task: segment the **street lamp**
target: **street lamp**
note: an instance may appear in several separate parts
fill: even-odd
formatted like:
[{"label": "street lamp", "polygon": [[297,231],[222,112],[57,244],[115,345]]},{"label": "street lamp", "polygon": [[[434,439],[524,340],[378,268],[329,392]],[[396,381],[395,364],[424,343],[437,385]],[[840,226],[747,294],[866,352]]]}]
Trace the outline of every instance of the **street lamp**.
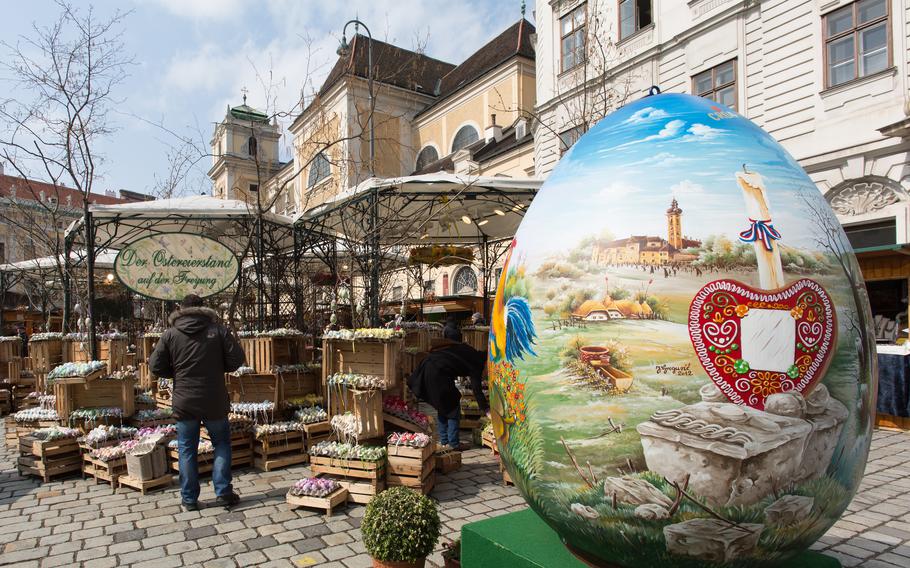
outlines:
[{"label": "street lamp", "polygon": [[[370,276],[370,290],[369,315],[371,325],[375,327],[379,325],[379,270],[380,258],[378,226],[379,222],[379,204],[377,190],[373,187],[369,203],[370,210],[369,221],[369,238],[371,255]],[[375,105],[373,91],[372,40],[372,35],[368,27],[358,19],[351,19],[343,27],[342,38],[337,51],[339,56],[344,56],[348,53],[350,48],[345,35],[349,25],[354,24],[355,28],[355,37],[361,25],[366,32],[368,37],[368,86],[369,108],[368,122],[369,134],[369,173],[371,178],[375,176],[375,141],[373,121],[373,114]]]},{"label": "street lamp", "polygon": [[357,19],[352,19],[346,23],[343,29],[342,38],[337,51],[338,56],[346,56],[350,51],[350,45],[346,39],[346,32],[349,25],[354,23],[355,29],[355,37],[359,30],[359,27],[363,27],[367,34],[369,39],[367,53],[368,51],[368,88],[369,110],[368,120],[369,136],[369,172],[371,177],[374,177],[375,140],[374,136],[373,117],[374,106],[373,87],[372,46],[372,36],[370,31],[364,23]]}]

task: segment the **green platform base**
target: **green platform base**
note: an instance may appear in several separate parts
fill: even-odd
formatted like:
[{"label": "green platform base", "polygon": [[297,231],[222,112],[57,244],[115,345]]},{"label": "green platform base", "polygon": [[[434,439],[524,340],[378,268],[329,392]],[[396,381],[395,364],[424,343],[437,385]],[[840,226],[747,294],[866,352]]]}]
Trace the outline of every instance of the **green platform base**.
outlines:
[{"label": "green platform base", "polygon": [[[530,509],[520,511],[465,525],[462,529],[461,568],[589,568],[567,549],[555,532]],[[840,562],[834,558],[815,552],[807,551],[779,568],[841,568]]]}]

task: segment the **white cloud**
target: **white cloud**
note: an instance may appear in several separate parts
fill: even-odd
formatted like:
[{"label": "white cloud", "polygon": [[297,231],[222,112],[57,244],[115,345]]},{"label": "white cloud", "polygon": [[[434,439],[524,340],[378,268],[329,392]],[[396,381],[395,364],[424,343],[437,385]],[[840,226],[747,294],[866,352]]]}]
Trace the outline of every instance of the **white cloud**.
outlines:
[{"label": "white cloud", "polygon": [[607,186],[600,190],[597,195],[600,201],[609,203],[618,201],[626,198],[634,194],[640,193],[641,189],[620,180],[612,182]]},{"label": "white cloud", "polygon": [[687,179],[685,179],[671,186],[670,188],[674,197],[679,198],[690,196],[701,195],[705,193],[705,190],[703,186]]},{"label": "white cloud", "polygon": [[679,133],[685,125],[684,121],[676,119],[668,122],[664,126],[657,134],[646,137],[643,141],[671,138]]},{"label": "white cloud", "polygon": [[724,131],[720,129],[714,128],[704,124],[696,123],[687,129],[687,134],[681,138],[681,141],[704,141],[713,140],[723,135]]},{"label": "white cloud", "polygon": [[663,118],[669,115],[664,110],[660,109],[656,109],[653,107],[647,107],[637,111],[624,121],[624,123],[631,124],[638,124]]},{"label": "white cloud", "polygon": [[224,21],[242,16],[245,9],[246,3],[242,0],[154,0],[160,5],[175,16],[197,21]]}]

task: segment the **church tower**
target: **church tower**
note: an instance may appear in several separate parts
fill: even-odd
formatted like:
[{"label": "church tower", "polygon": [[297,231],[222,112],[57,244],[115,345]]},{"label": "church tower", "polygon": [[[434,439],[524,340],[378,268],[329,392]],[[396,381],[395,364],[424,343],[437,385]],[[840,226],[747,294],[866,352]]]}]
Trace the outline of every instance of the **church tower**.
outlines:
[{"label": "church tower", "polygon": [[251,107],[246,104],[246,93],[244,92],[242,106],[228,107],[224,120],[216,125],[211,143],[212,153],[212,165],[208,174],[213,183],[213,196],[225,199],[236,199],[249,202],[255,202],[259,186],[273,176],[279,168],[279,141],[281,136],[280,127],[274,119],[270,122],[267,114]]},{"label": "church tower", "polygon": [[669,244],[677,249],[683,249],[683,241],[681,223],[682,210],[679,208],[677,200],[673,198],[670,208],[666,211],[667,219],[668,235],[667,239]]}]

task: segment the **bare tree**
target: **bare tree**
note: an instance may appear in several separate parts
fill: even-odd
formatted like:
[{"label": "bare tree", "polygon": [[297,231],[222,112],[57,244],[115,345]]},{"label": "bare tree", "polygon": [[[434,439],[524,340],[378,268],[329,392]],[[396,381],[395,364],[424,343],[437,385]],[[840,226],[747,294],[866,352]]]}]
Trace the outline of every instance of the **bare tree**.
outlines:
[{"label": "bare tree", "polygon": [[74,189],[77,200],[66,203],[55,195],[53,200],[37,191],[31,183],[24,183],[23,191],[31,192],[30,200],[9,200],[6,217],[20,219],[18,226],[37,219],[45,220],[34,225],[24,234],[37,247],[33,254],[50,254],[56,261],[54,282],[63,282],[71,275],[70,258],[66,253],[58,218],[71,216],[76,209],[87,215],[102,158],[96,149],[99,141],[112,133],[114,128],[109,119],[111,110],[116,103],[115,90],[125,78],[131,59],[125,53],[122,37],[122,24],[127,14],[119,11],[108,17],[99,17],[92,8],[80,9],[63,0],[57,0],[59,15],[50,26],[33,25],[28,35],[21,36],[15,43],[0,42],[7,53],[3,64],[11,77],[14,87],[11,97],[0,102],[0,157],[23,178],[43,177],[55,188],[67,187]]}]

